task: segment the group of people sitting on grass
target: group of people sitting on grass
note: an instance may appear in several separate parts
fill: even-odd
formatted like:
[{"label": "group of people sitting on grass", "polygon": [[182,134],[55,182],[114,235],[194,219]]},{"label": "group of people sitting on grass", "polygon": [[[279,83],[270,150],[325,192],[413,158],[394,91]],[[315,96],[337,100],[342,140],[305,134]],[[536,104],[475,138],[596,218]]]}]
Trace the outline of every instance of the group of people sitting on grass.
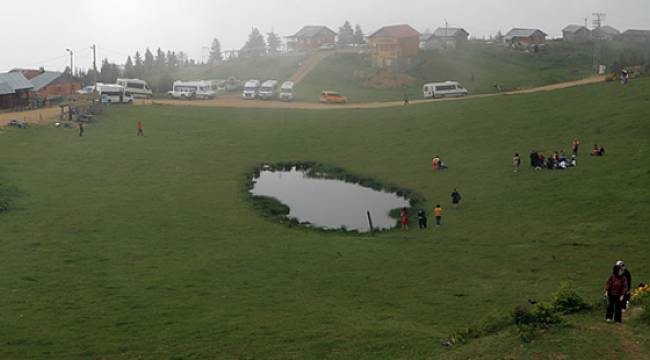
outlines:
[{"label": "group of people sitting on grass", "polygon": [[555,151],[552,155],[547,158],[540,152],[535,151],[537,150],[532,150],[530,156],[530,162],[532,167],[540,171],[542,168],[553,169],[565,169],[569,167],[573,167],[577,166],[577,159],[576,161],[577,154],[573,154],[570,159],[565,155],[564,151]]},{"label": "group of people sitting on grass", "polygon": [[604,156],[605,152],[605,150],[603,146],[602,145],[598,146],[597,144],[594,144],[594,146],[591,152],[591,156]]},{"label": "group of people sitting on grass", "polygon": [[446,165],[438,155],[434,155],[432,160],[432,164],[433,168],[434,171],[439,170],[447,169],[448,168]]}]

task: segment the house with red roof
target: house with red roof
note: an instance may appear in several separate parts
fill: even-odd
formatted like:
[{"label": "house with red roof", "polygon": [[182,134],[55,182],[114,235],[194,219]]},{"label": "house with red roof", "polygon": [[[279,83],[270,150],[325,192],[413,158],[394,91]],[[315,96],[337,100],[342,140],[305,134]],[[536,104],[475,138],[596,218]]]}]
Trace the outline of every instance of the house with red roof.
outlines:
[{"label": "house with red roof", "polygon": [[368,38],[368,45],[373,51],[373,59],[376,66],[381,67],[399,67],[412,65],[419,51],[419,43],[420,33],[407,24],[400,25],[385,26],[373,33]]}]

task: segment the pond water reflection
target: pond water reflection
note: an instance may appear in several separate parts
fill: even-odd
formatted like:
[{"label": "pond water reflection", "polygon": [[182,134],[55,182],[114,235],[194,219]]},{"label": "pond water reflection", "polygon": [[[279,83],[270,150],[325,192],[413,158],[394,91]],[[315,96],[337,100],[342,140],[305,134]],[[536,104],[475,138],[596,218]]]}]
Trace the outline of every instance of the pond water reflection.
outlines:
[{"label": "pond water reflection", "polygon": [[276,199],[290,208],[289,218],[295,218],[301,222],[307,222],[316,227],[327,229],[337,229],[344,227],[348,230],[356,230],[362,232],[369,232],[369,228],[366,211],[370,211],[375,229],[388,229],[396,226],[396,219],[389,216],[390,210],[397,208],[410,207],[409,201],[405,198],[396,194],[379,191],[356,184],[333,179],[326,179],[310,177],[307,171],[293,168],[289,171],[283,170],[261,170],[258,178],[254,178],[254,184],[251,194],[259,196],[268,196]]}]

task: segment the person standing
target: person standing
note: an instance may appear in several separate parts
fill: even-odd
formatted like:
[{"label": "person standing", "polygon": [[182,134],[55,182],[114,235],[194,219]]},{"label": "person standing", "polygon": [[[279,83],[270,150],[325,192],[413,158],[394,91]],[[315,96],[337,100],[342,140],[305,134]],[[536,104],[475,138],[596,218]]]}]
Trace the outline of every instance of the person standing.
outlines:
[{"label": "person standing", "polygon": [[408,230],[408,213],[406,208],[403,208],[401,215],[402,220],[401,221],[401,228],[403,231]]},{"label": "person standing", "polygon": [[608,306],[606,312],[606,321],[612,321],[612,316],[615,322],[622,322],[622,306],[625,296],[629,289],[629,285],[625,276],[623,276],[624,268],[620,266],[615,265],[612,274],[606,283],[604,288],[606,296],[608,300]]},{"label": "person standing", "polygon": [[572,153],[575,157],[576,156],[578,155],[578,151],[580,143],[579,139],[577,138],[576,138],[572,140]]},{"label": "person standing", "polygon": [[419,226],[420,229],[426,229],[427,227],[427,220],[425,210],[422,208],[420,208],[417,213]]},{"label": "person standing", "polygon": [[519,172],[521,163],[521,161],[520,157],[518,153],[515,153],[513,156],[512,161],[514,169],[514,172]]},{"label": "person standing", "polygon": [[623,270],[623,275],[626,279],[628,284],[628,288],[622,303],[622,309],[625,310],[627,309],[627,305],[630,299],[630,292],[632,285],[632,279],[631,274],[626,267],[626,266],[623,260],[618,260],[615,265],[621,267],[624,271]]},{"label": "person standing", "polygon": [[79,125],[79,136],[82,137],[84,132],[84,127],[83,122],[80,122]]},{"label": "person standing", "polygon": [[436,221],[436,225],[437,227],[441,226],[441,222],[442,214],[443,210],[439,204],[438,204],[434,210],[435,217]]},{"label": "person standing", "polygon": [[137,136],[144,136],[143,128],[142,125],[141,121],[137,121]]},{"label": "person standing", "polygon": [[455,209],[456,208],[457,208],[461,199],[461,194],[457,191],[456,187],[452,193],[451,192],[452,203]]}]

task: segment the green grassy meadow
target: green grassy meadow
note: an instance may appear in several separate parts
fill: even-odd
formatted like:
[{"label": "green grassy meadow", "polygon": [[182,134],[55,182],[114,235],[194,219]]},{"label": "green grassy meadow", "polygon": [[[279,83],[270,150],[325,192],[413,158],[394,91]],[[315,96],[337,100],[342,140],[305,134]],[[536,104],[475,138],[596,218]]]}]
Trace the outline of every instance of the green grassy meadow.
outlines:
[{"label": "green grassy meadow", "polygon": [[492,44],[487,44],[471,41],[461,48],[445,51],[421,51],[417,66],[406,73],[417,80],[410,86],[376,89],[365,87],[360,79],[353,74],[370,68],[371,62],[370,56],[351,53],[336,54],[327,58],[296,87],[296,97],[302,101],[314,101],[322,89],[338,90],[349,97],[350,102],[384,101],[401,99],[406,95],[413,99],[422,98],[422,86],[428,82],[437,82],[449,80],[457,80],[473,94],[496,92],[495,84],[499,84],[503,91],[544,85],[552,83],[581,79],[592,74],[592,51],[583,44],[550,43],[547,51],[536,54],[515,50]]},{"label": "green grassy meadow", "polygon": [[[0,184],[11,199],[10,211],[0,213],[0,309],[0,359],[429,359],[504,358],[632,359],[650,351],[650,327],[627,317],[623,325],[606,324],[600,310],[569,316],[568,325],[551,329],[531,343],[521,343],[511,329],[447,349],[439,343],[451,333],[527,303],[527,299],[547,300],[562,282],[570,282],[587,301],[597,302],[615,259],[624,258],[636,282],[649,281],[650,189],[650,78],[623,86],[615,82],[545,93],[439,102],[384,109],[318,111],[137,106],[111,107],[79,138],[75,129],[35,127],[24,130],[0,129]],[[287,161],[316,161],[413,190],[425,196],[428,214],[438,202],[445,208],[442,228],[395,230],[374,236],[321,232],[279,224],[257,214],[246,193],[245,185],[255,165]],[[535,171],[528,166],[529,150],[570,152],[571,139],[577,136],[583,142],[576,169]],[[430,165],[433,154],[439,154],[451,169],[434,175]],[[605,144],[607,156],[595,159],[587,155],[592,143]],[[517,151],[523,157],[522,173],[513,173],[510,156]],[[460,208],[452,209],[450,195],[454,187],[464,196]],[[144,123],[145,138],[136,137],[136,121]]]}]

